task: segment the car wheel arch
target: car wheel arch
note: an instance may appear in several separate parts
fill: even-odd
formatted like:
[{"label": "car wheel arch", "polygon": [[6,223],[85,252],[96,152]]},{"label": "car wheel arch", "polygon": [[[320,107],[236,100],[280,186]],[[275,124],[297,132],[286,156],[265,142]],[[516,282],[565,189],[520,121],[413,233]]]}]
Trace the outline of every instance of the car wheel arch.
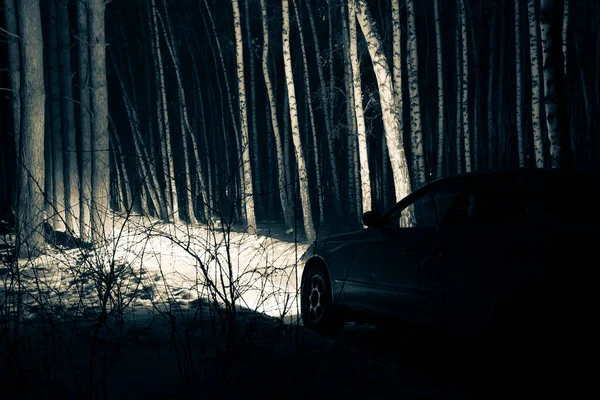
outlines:
[{"label": "car wheel arch", "polygon": [[332,300],[335,304],[334,298],[335,299],[333,287],[333,281],[329,269],[325,260],[321,256],[317,255],[313,255],[310,259],[307,260],[304,266],[304,272],[308,268],[315,266],[322,267],[326,275],[328,281],[332,296]]}]

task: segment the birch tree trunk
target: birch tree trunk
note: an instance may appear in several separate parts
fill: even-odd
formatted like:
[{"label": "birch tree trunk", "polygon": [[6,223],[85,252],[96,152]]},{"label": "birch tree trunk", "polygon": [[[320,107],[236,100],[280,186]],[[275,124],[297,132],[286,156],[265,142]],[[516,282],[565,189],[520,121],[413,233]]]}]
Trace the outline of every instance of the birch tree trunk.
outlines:
[{"label": "birch tree trunk", "polygon": [[17,14],[21,47],[21,83],[20,87],[21,105],[21,121],[20,144],[21,150],[18,156],[19,184],[17,218],[18,241],[17,246],[19,258],[25,258],[37,255],[44,247],[43,223],[44,213],[44,194],[45,174],[44,149],[45,105],[43,42],[39,0],[20,0]]},{"label": "birch tree trunk", "polygon": [[157,110],[159,130],[161,135],[162,147],[162,163],[165,180],[165,199],[167,216],[167,220],[171,220],[171,218],[178,218],[180,214],[179,211],[177,189],[175,178],[171,133],[170,126],[165,83],[164,70],[158,30],[158,15],[156,7],[155,0],[151,0],[150,5],[150,11],[152,15],[151,31],[153,38],[153,55],[158,82],[157,97]]},{"label": "birch tree trunk", "polygon": [[244,195],[243,200],[246,216],[246,222],[248,227],[257,230],[254,203],[252,177],[247,119],[247,109],[245,87],[244,69],[243,42],[241,28],[241,23],[238,0],[231,0],[233,8],[235,36],[236,36],[236,52],[238,89],[241,129],[242,162]]},{"label": "birch tree trunk", "polygon": [[532,78],[532,117],[533,139],[535,160],[537,168],[543,168],[544,164],[543,143],[541,125],[541,106],[540,102],[541,92],[541,78],[539,69],[538,54],[538,27],[534,0],[528,0],[529,43],[530,53],[530,59]]},{"label": "birch tree trunk", "polygon": [[[345,5],[340,5],[343,50],[344,72],[344,81],[346,96],[346,106],[347,136],[346,147],[347,169],[348,185],[347,189],[348,207],[350,211],[350,215],[357,214],[356,193],[358,189],[356,180],[355,169],[357,166],[354,159],[354,155],[357,149],[355,145],[356,125],[354,110],[355,105],[354,94],[354,89],[352,83],[352,72],[350,63],[349,42],[349,35]],[[360,219],[359,215],[355,216]]]},{"label": "birch tree trunk", "polygon": [[108,99],[106,75],[105,36],[105,27],[104,23],[105,13],[105,0],[89,0],[88,17],[90,52],[90,69],[92,124],[92,208],[91,216],[92,240],[95,241],[104,237],[105,233],[104,227],[108,227],[110,196],[109,188],[110,166],[110,156],[108,128]]},{"label": "birch tree trunk", "polygon": [[426,183],[425,162],[423,144],[423,137],[421,125],[421,110],[419,88],[418,59],[417,46],[417,37],[415,19],[414,0],[406,0],[407,20],[407,49],[409,96],[410,102],[411,134],[412,162],[415,178],[414,180],[418,188]]},{"label": "birch tree trunk", "polygon": [[89,51],[88,40],[89,36],[88,29],[87,0],[80,0],[76,2],[77,12],[78,60],[79,105],[80,141],[81,160],[80,177],[80,225],[79,229],[81,241],[88,242],[91,240],[91,224],[90,217],[92,188],[91,187],[92,156],[91,151],[91,116],[89,64]]},{"label": "birch tree trunk", "polygon": [[562,48],[564,61],[563,67],[565,79],[567,75],[567,41],[568,37],[567,32],[568,32],[569,12],[569,0],[563,0],[563,8],[562,41]]},{"label": "birch tree trunk", "polygon": [[[250,14],[248,0],[245,0],[245,20],[247,37],[246,40],[248,44],[250,83],[250,100],[251,118],[252,134],[250,137],[251,148],[252,150],[251,154],[253,174],[253,185],[256,192],[260,193],[262,185],[261,180],[260,156],[259,152],[256,110],[255,74],[254,61],[254,55],[253,42],[251,33]],[[259,209],[261,204],[259,200]],[[257,200],[261,199],[257,196]]]},{"label": "birch tree trunk", "polygon": [[20,91],[20,58],[19,41],[15,0],[5,0],[5,10],[4,12],[5,18],[8,54],[8,60],[10,72],[11,101],[13,122],[13,132],[15,144],[15,154],[20,154],[20,132],[21,116]]},{"label": "birch tree trunk", "polygon": [[48,71],[49,82],[48,86],[50,99],[50,109],[52,140],[53,168],[52,172],[53,176],[53,212],[52,225],[55,230],[63,230],[65,226],[64,193],[64,176],[62,124],[61,113],[60,87],[58,45],[56,0],[49,0],[48,32],[49,72]]},{"label": "birch tree trunk", "polygon": [[465,0],[460,0],[461,31],[462,47],[462,125],[465,165],[465,171],[470,173],[472,169],[471,154],[471,145],[469,127],[469,112],[468,91],[469,81],[468,77],[469,73],[468,54],[467,26],[466,15]]},{"label": "birch tree trunk", "polygon": [[505,59],[505,45],[506,41],[505,34],[505,30],[506,26],[505,21],[505,15],[504,0],[501,0],[500,5],[500,34],[498,50],[499,50],[499,68],[497,77],[498,81],[498,90],[497,94],[498,98],[497,107],[498,111],[497,116],[497,145],[496,149],[498,156],[498,165],[501,167],[505,167],[506,163],[506,139],[507,135],[505,127],[504,106],[504,95]]},{"label": "birch tree trunk", "polygon": [[362,100],[362,94],[360,70],[360,65],[358,57],[356,19],[355,7],[354,0],[349,0],[349,21],[350,43],[350,57],[353,75],[356,123],[357,128],[359,161],[361,190],[362,198],[362,210],[359,214],[359,218],[362,218],[362,212],[369,211],[373,209],[371,194],[371,184],[369,164],[367,148],[367,141]]},{"label": "birch tree trunk", "polygon": [[312,97],[310,87],[309,69],[305,46],[304,43],[304,37],[298,5],[296,0],[292,0],[292,2],[295,12],[299,36],[300,46],[303,64],[303,74],[309,118],[313,141],[313,152],[315,168],[316,181],[318,202],[319,206],[319,222],[321,225],[324,221],[324,213],[325,215],[324,204],[323,187],[322,183],[319,150],[314,112],[312,104]]},{"label": "birch tree trunk", "polygon": [[366,4],[365,0],[355,0],[358,21],[366,41],[378,84],[385,134],[392,170],[396,201],[400,200],[411,192],[411,187],[407,162],[401,137],[398,116],[394,110],[395,102],[392,79],[387,60],[383,51],[381,40]]},{"label": "birch tree trunk", "polygon": [[292,135],[295,150],[297,165],[297,173],[299,181],[300,191],[300,195],[305,233],[308,242],[314,241],[316,237],[313,222],[306,168],[300,135],[295,91],[292,68],[292,63],[290,49],[290,23],[289,19],[290,15],[289,9],[288,0],[282,0],[282,11],[283,23],[282,30],[283,52],[286,82],[288,93]]},{"label": "birch tree trunk", "polygon": [[469,26],[473,51],[473,58],[474,62],[473,65],[475,82],[474,87],[474,95],[473,116],[472,127],[470,137],[471,137],[472,161],[472,166],[473,170],[479,170],[479,164],[480,147],[479,142],[479,129],[481,97],[481,88],[480,71],[478,49],[478,38],[475,33],[474,25],[474,20],[468,2],[467,2],[466,7],[469,18]]},{"label": "birch tree trunk", "polygon": [[394,92],[396,108],[395,109],[398,115],[400,136],[403,137],[404,124],[403,101],[402,77],[401,54],[401,36],[400,13],[399,0],[393,0],[391,1],[393,36],[393,68],[392,68]]},{"label": "birch tree trunk", "polygon": [[79,232],[79,211],[78,204],[80,200],[79,191],[79,181],[77,159],[77,151],[73,95],[70,46],[70,26],[68,8],[66,0],[57,2],[59,59],[59,72],[61,99],[62,123],[62,131],[64,155],[65,210],[66,228],[76,234]]},{"label": "birch tree trunk", "polygon": [[441,35],[441,22],[439,12],[439,0],[434,0],[434,6],[435,29],[436,37],[436,55],[437,69],[438,97],[437,109],[438,115],[438,127],[437,170],[437,177],[441,179],[443,172],[444,138],[445,140],[444,99],[443,68],[443,59]]},{"label": "birch tree trunk", "polygon": [[293,217],[292,212],[287,194],[285,174],[286,169],[284,159],[282,142],[277,115],[277,105],[273,88],[272,86],[270,73],[268,65],[269,42],[268,19],[266,1],[261,0],[261,8],[263,35],[262,69],[266,87],[270,113],[270,117],[276,150],[277,166],[278,191],[286,230],[293,229]]},{"label": "birch tree trunk", "polygon": [[177,82],[177,87],[179,100],[180,116],[180,122],[185,168],[185,193],[188,221],[193,224],[198,223],[194,210],[194,203],[191,178],[192,173],[188,145],[188,135],[191,140],[193,152],[195,158],[196,170],[195,174],[200,184],[203,200],[206,200],[204,191],[207,187],[204,183],[204,175],[201,166],[201,160],[196,137],[191,127],[188,116],[187,105],[183,82],[180,71],[179,58],[175,44],[168,14],[166,1],[162,0],[166,14],[164,19],[158,14],[159,20],[163,26],[163,32],[166,45],[172,60]]},{"label": "birch tree trunk", "polygon": [[[323,60],[321,54],[318,36],[318,31],[315,22],[312,10],[311,1],[309,0],[306,4],[310,21],[317,61],[317,70],[319,77],[321,93],[321,104],[323,108],[327,138],[329,161],[331,173],[332,192],[334,203],[334,207],[338,216],[341,209],[339,186],[339,181],[336,162],[333,132],[333,104],[332,106],[333,93],[328,93],[323,66]],[[330,17],[328,22],[330,31],[330,46],[333,45],[331,21]],[[330,81],[334,80],[332,59],[330,61]]]},{"label": "birch tree trunk", "polygon": [[562,5],[556,0],[542,0],[540,11],[540,21],[543,53],[545,106],[549,140],[550,146],[551,168],[570,167],[572,163],[570,155],[568,114],[566,104],[566,95],[565,80],[563,68],[564,64],[561,39],[562,15]]},{"label": "birch tree trunk", "polygon": [[515,0],[515,52],[516,74],[516,123],[517,133],[518,153],[519,167],[525,167],[524,144],[523,138],[522,119],[522,85],[521,62],[520,27],[520,0]]},{"label": "birch tree trunk", "polygon": [[461,59],[462,55],[461,46],[461,32],[459,19],[460,9],[460,0],[457,0],[457,10],[455,34],[456,56],[456,146],[455,144],[456,152],[456,170],[457,174],[463,173],[462,164],[463,159],[462,154],[464,148],[462,144],[463,135],[462,132],[463,127],[462,118],[462,68]]}]

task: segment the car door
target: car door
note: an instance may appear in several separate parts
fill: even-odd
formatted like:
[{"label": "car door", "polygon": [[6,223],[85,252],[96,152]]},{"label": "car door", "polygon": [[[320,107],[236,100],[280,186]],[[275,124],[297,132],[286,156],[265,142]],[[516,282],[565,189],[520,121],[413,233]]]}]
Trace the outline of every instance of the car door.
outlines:
[{"label": "car door", "polygon": [[[389,215],[383,228],[378,231],[380,239],[372,244],[374,257],[369,265],[371,283],[379,301],[379,309],[386,314],[392,315],[406,320],[417,321],[421,319],[419,301],[419,278],[421,266],[435,261],[438,250],[439,244],[431,198],[427,192],[423,192],[408,202],[404,203],[405,207],[400,206]],[[401,226],[400,220],[408,221],[407,226]]]}]

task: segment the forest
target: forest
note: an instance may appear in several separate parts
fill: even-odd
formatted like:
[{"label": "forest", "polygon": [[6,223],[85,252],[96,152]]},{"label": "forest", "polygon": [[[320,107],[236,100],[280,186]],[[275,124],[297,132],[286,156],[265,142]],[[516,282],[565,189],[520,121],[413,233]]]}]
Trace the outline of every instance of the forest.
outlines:
[{"label": "forest", "polygon": [[[25,398],[24,389],[37,398],[160,398],[173,398],[172,382],[209,398],[245,397],[251,393],[306,398],[324,388],[354,388],[365,397],[388,389],[379,381],[401,386],[402,393],[439,393],[424,385],[431,378],[441,389],[450,378],[416,366],[442,367],[426,355],[440,348],[399,341],[396,330],[387,337],[348,320],[339,343],[301,327],[299,297],[303,265],[299,261],[316,238],[363,229],[363,212],[384,210],[435,179],[482,171],[529,169],[600,170],[600,61],[600,2],[593,0],[0,0],[0,383],[10,398]],[[469,390],[476,384],[488,391],[487,370],[472,362],[469,374],[451,364],[465,354],[443,357]],[[369,346],[378,347],[378,361],[371,362]],[[359,387],[366,375],[375,385]],[[362,343],[369,351],[354,351]]]},{"label": "forest", "polygon": [[[444,176],[488,169],[558,166],[561,148],[577,169],[598,169],[599,162],[596,130],[600,105],[600,35],[593,33],[600,19],[600,7],[594,1],[557,0],[559,15],[536,1],[480,0],[385,1],[159,0],[67,1],[3,0],[1,85],[1,175],[3,220],[22,221],[29,243],[41,242],[42,222],[88,241],[93,238],[108,210],[124,211],[187,223],[229,221],[244,228],[277,223],[311,241],[317,230],[334,231],[358,228],[364,211],[385,208],[427,182]],[[558,31],[563,68],[564,118],[553,119],[552,68],[551,37]]]}]

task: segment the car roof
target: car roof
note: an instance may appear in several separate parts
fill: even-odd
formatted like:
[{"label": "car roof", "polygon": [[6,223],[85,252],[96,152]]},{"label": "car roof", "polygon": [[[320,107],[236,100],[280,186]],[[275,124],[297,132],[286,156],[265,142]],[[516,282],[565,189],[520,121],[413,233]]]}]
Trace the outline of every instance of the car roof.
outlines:
[{"label": "car roof", "polygon": [[388,215],[399,207],[403,208],[415,198],[439,185],[454,182],[461,182],[471,184],[486,181],[500,179],[517,179],[534,180],[544,178],[566,178],[573,179],[578,183],[582,183],[581,180],[593,182],[600,182],[600,172],[592,171],[593,172],[573,169],[545,168],[518,168],[514,169],[502,169],[472,172],[465,173],[439,178],[427,183],[418,189],[414,191],[386,210],[383,215]]}]

